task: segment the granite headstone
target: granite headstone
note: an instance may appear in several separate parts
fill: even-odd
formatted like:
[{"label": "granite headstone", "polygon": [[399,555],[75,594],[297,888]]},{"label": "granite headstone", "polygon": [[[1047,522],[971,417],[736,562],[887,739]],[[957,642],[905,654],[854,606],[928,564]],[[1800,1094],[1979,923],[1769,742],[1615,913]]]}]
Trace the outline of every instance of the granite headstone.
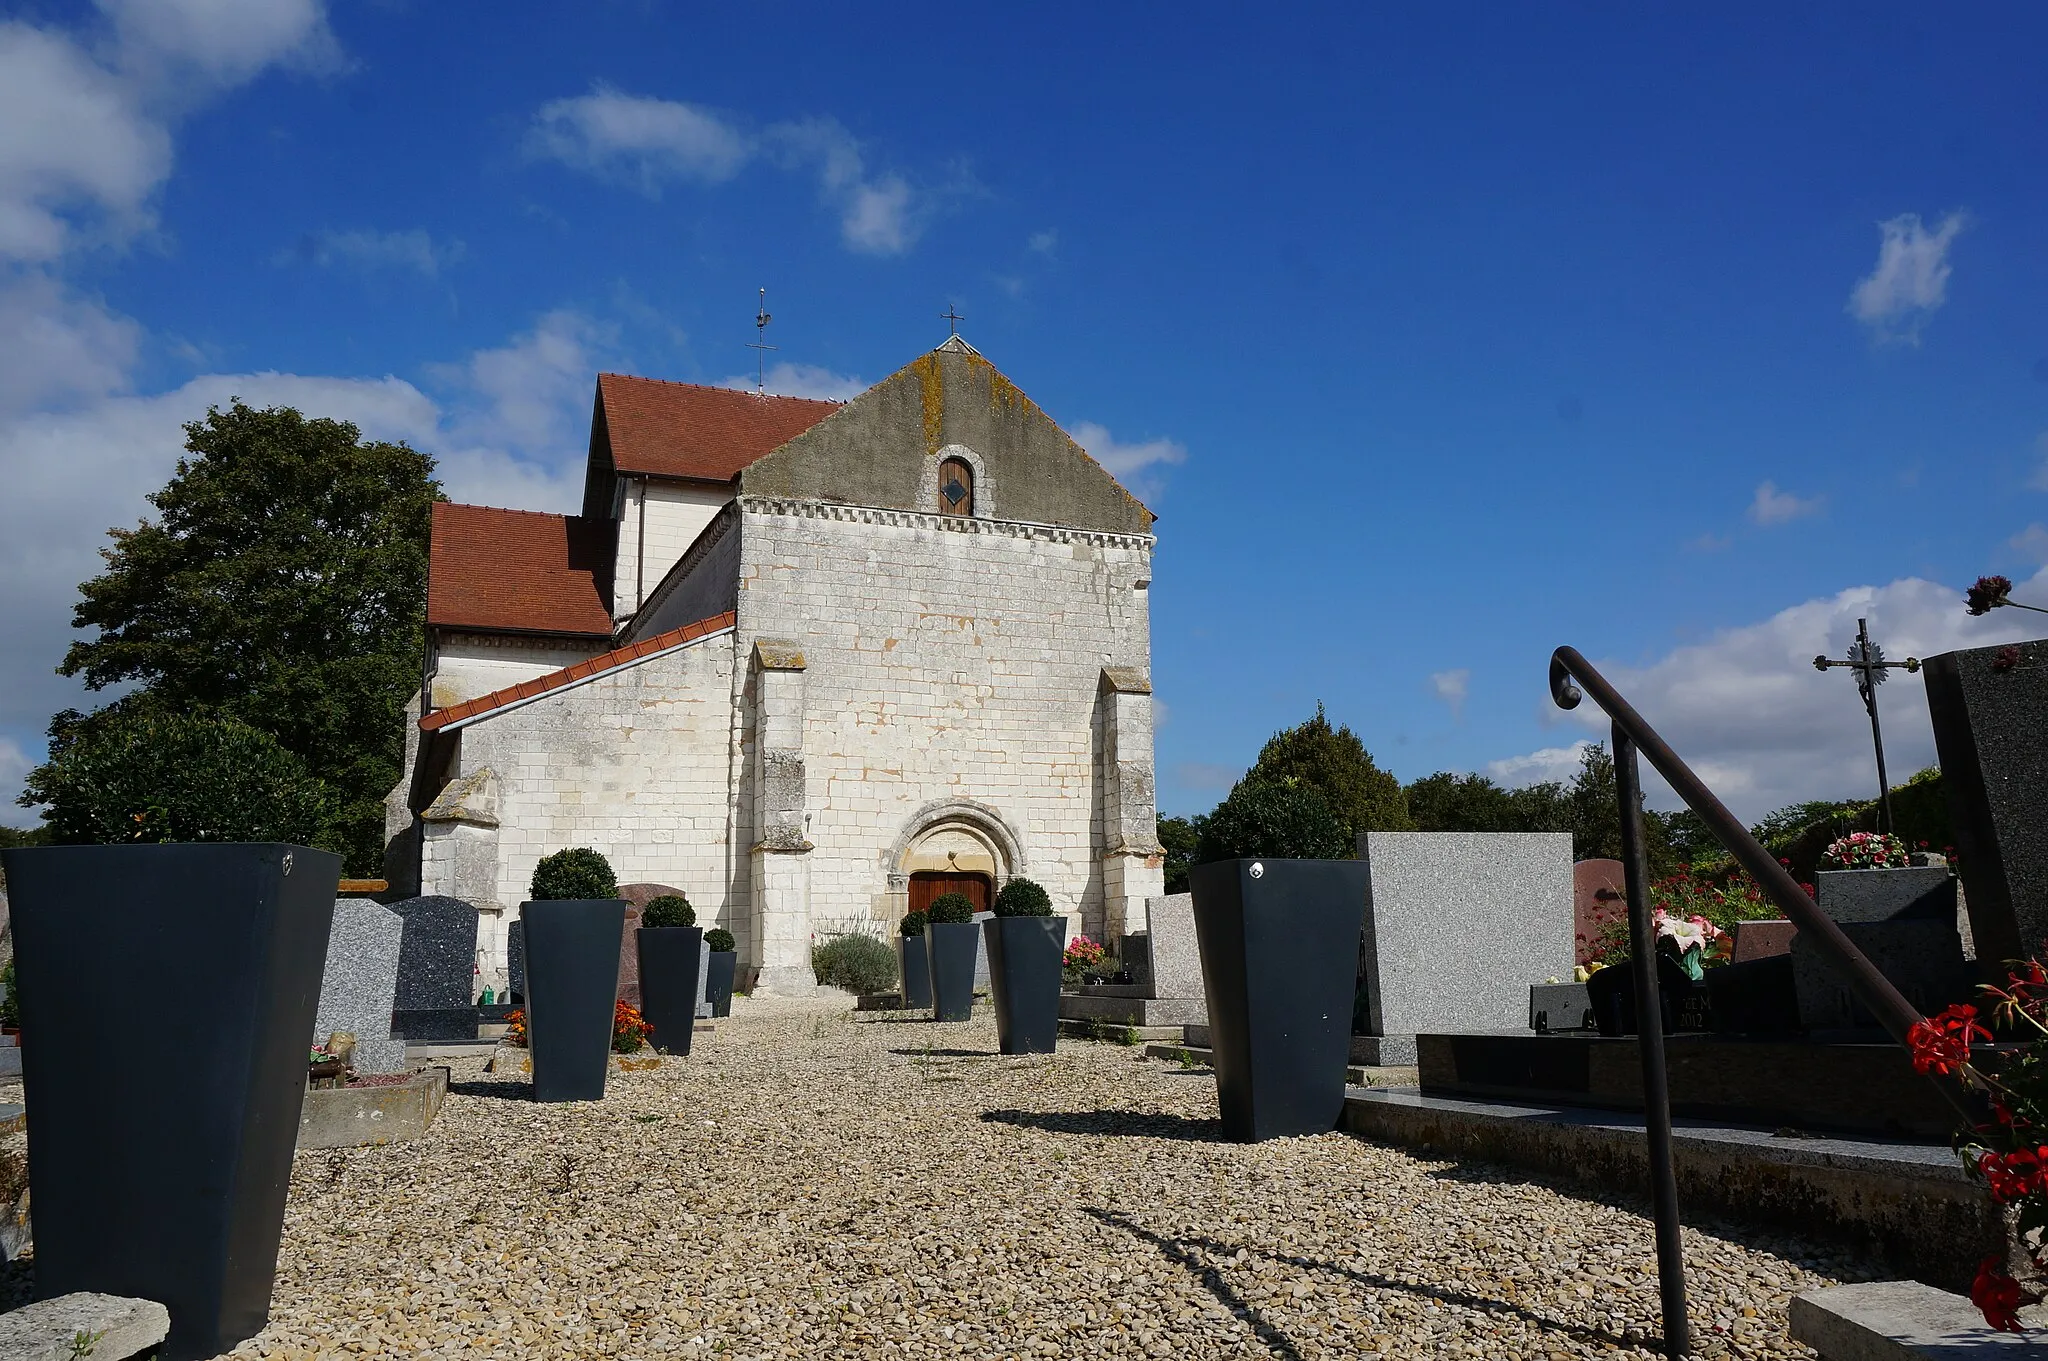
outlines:
[{"label": "granite headstone", "polygon": [[1416,1033],[1523,1032],[1528,1022],[1529,985],[1571,975],[1574,958],[1573,880],[1570,833],[1450,833],[1366,832],[1359,836],[1359,856],[1368,867],[1368,897],[1360,955],[1361,1021],[1370,1040],[1354,1046],[1380,1065],[1414,1064]]},{"label": "granite headstone", "polygon": [[1731,963],[1741,963],[1789,954],[1797,931],[1792,921],[1780,919],[1759,919],[1736,922],[1732,929],[1734,939]]},{"label": "granite headstone", "polygon": [[618,999],[637,1009],[641,1003],[638,950],[635,933],[640,926],[644,907],[658,897],[669,895],[685,896],[677,888],[649,882],[618,885],[618,896],[628,903],[623,929],[619,958]]},{"label": "granite headstone", "polygon": [[1146,902],[1151,998],[1206,1000],[1191,894],[1184,893],[1148,898]]},{"label": "granite headstone", "polygon": [[1609,924],[1627,919],[1624,867],[1621,861],[1613,859],[1589,859],[1576,862],[1572,868],[1575,958],[1578,964],[1590,963],[1602,932]]},{"label": "granite headstone", "polygon": [[404,920],[393,1014],[392,1035],[413,1042],[441,1042],[477,1039],[474,985],[479,915],[476,908],[458,898],[425,896],[396,901],[388,906]]},{"label": "granite headstone", "polygon": [[517,919],[509,924],[507,938],[507,972],[509,1000],[516,1004],[523,1004],[525,993],[525,960],[523,926]]},{"label": "granite headstone", "polygon": [[336,1032],[348,1031],[356,1036],[355,1068],[362,1073],[393,1073],[405,1067],[405,1042],[392,1037],[391,1031],[404,921],[399,915],[369,899],[352,897],[336,899],[312,1042],[320,1045]]},{"label": "granite headstone", "polygon": [[700,945],[700,957],[697,974],[697,991],[694,1015],[698,1019],[711,1019],[714,1014],[714,1003],[710,1000],[708,992],[711,948],[707,942]]},{"label": "granite headstone", "polygon": [[2048,838],[2041,834],[2041,810],[2048,805],[2048,652],[2048,640],[1954,651],[1927,658],[1923,664],[1927,698],[1959,860],[1977,959],[1990,962],[2022,958],[2039,951],[2048,935]]},{"label": "granite headstone", "polygon": [[[1974,982],[1957,928],[1955,881],[1943,867],[1823,871],[1816,876],[1818,906],[1921,1014],[1933,1015],[1953,1002],[1969,1000]],[[1800,1024],[1810,1032],[1875,1029],[1877,1021],[1853,996],[1846,978],[1803,936],[1795,936],[1791,949],[1792,975]]]}]

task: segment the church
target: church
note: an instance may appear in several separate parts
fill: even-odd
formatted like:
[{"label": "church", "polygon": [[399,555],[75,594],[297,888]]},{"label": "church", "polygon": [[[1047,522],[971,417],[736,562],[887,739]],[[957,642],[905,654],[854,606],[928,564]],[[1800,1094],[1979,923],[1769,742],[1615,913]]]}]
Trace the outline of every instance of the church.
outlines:
[{"label": "church", "polygon": [[770,994],[811,991],[812,940],[853,930],[888,937],[902,914],[954,890],[985,906],[1013,875],[1039,881],[1075,931],[1109,939],[1143,926],[1143,900],[1164,891],[1155,819],[1149,629],[1153,513],[958,335],[852,400],[833,403],[610,374],[598,376],[581,513],[566,516],[445,503],[433,508],[423,690],[409,716],[405,774],[386,805],[393,889],[462,898],[479,908],[482,981],[503,986],[507,935],[538,859],[561,848],[591,846],[607,855],[621,882],[666,884],[687,892],[701,924],[734,932],[742,978]]}]

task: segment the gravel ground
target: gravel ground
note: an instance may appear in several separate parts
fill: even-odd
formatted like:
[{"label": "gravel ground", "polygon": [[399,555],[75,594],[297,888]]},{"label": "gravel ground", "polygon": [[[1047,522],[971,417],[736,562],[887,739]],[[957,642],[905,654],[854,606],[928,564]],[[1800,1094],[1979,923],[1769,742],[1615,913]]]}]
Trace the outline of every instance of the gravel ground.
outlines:
[{"label": "gravel ground", "polygon": [[[1639,1211],[1578,1198],[1503,1169],[1430,1162],[1339,1134],[1245,1146],[1218,1142],[1213,1078],[1112,1045],[1065,1041],[1056,1057],[996,1058],[992,1021],[945,1025],[851,1011],[847,1002],[741,1001],[691,1058],[614,1076],[603,1103],[541,1106],[470,1061],[428,1138],[411,1144],[300,1155],[295,1169],[271,1325],[233,1357],[598,1357],[1566,1357],[1653,1354],[1657,1300],[1651,1227]],[[1811,1356],[1784,1336],[1785,1303],[1796,1290],[1878,1275],[1874,1265],[1801,1242],[1727,1229],[1685,1234],[1701,1356]]]}]

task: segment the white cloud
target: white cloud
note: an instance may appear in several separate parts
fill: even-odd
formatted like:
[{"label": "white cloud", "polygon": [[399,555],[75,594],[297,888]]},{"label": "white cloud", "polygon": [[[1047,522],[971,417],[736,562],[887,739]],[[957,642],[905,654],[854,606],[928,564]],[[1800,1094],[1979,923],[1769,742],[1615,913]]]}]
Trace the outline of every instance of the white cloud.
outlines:
[{"label": "white cloud", "polygon": [[424,229],[384,232],[371,229],[329,230],[305,234],[295,246],[276,255],[275,263],[303,262],[324,266],[346,264],[365,269],[391,268],[408,269],[430,278],[462,258],[466,249],[461,241],[436,242]]},{"label": "white cloud", "polygon": [[1468,694],[1470,671],[1467,667],[1433,673],[1429,677],[1430,688],[1435,697],[1446,704],[1455,720],[1461,718],[1463,706]]},{"label": "white cloud", "polygon": [[1568,746],[1543,748],[1531,753],[1490,762],[1484,771],[1487,776],[1505,787],[1516,788],[1548,781],[1568,782],[1579,772],[1584,754],[1592,744],[1590,740],[1581,740]]},{"label": "white cloud", "polygon": [[2037,563],[2048,564],[2048,529],[2037,523],[2032,523],[2009,540],[2009,545],[2026,558]]},{"label": "white cloud", "polygon": [[433,366],[429,372],[455,390],[456,400],[450,427],[458,442],[507,448],[527,456],[581,459],[586,456],[594,375],[617,341],[614,330],[566,308],[543,315],[533,328],[503,347],[478,351],[460,363]]},{"label": "white cloud", "polygon": [[653,196],[665,181],[675,179],[714,183],[733,178],[755,153],[753,141],[714,111],[678,102],[628,94],[600,84],[590,95],[552,100],[539,109],[527,139],[530,152],[600,176],[633,184]]},{"label": "white cloud", "polygon": [[1856,284],[1846,310],[1882,340],[1919,344],[1919,331],[1931,314],[1944,304],[1951,268],[1947,259],[1950,246],[1967,224],[1967,215],[1959,210],[1948,214],[1930,233],[1916,213],[1906,213],[1878,224],[1881,235],[1879,257],[1872,273]]},{"label": "white cloud", "polygon": [[1027,240],[1027,249],[1035,253],[1050,256],[1056,251],[1058,243],[1058,234],[1056,229],[1047,229],[1031,234]]},{"label": "white cloud", "polygon": [[1075,441],[1097,461],[1135,493],[1142,496],[1158,494],[1164,467],[1184,463],[1188,452],[1179,442],[1165,438],[1126,444],[1118,442],[1107,428],[1094,422],[1083,421],[1075,424],[1070,432]]},{"label": "white cloud", "polygon": [[0,792],[5,794],[5,802],[0,804],[0,825],[26,827],[38,825],[39,819],[37,812],[16,806],[13,796],[34,764],[20,745],[12,740],[0,735]]},{"label": "white cloud", "polygon": [[67,290],[60,281],[40,270],[18,271],[11,280],[0,279],[0,418],[55,403],[99,396],[125,388],[140,338],[140,328],[132,320]]},{"label": "white cloud", "polygon": [[1229,790],[1244,773],[1243,767],[1206,763],[1180,763],[1173,768],[1174,782],[1179,789],[1192,791]]},{"label": "white cloud", "polygon": [[839,215],[842,243],[858,253],[889,255],[906,252],[920,236],[934,206],[934,198],[898,173],[870,174],[861,142],[834,118],[776,122],[757,134],[714,110],[677,101],[630,94],[600,84],[591,94],[548,101],[537,113],[526,140],[529,153],[656,196],[667,182],[715,184],[730,180],[757,158],[817,176],[821,199]]},{"label": "white cloud", "polygon": [[311,69],[332,69],[341,63],[340,51],[328,27],[322,0],[98,0],[99,7],[112,19],[119,42],[118,61],[123,66],[160,83],[174,83],[189,89],[195,81],[223,87],[242,83],[273,63],[288,63]]},{"label": "white cloud", "polygon": [[[846,401],[866,391],[870,385],[857,376],[842,375],[821,366],[783,362],[768,366],[765,375],[765,391],[775,395]],[[720,385],[727,388],[755,391],[757,375],[742,374],[726,378]]]},{"label": "white cloud", "polygon": [[2044,432],[2036,437],[2035,446],[2040,462],[2028,482],[2029,488],[2037,490],[2048,490],[2048,432]]},{"label": "white cloud", "polygon": [[1818,513],[1825,504],[1825,497],[1802,498],[1791,493],[1781,491],[1773,481],[1766,480],[1757,487],[1753,501],[1747,512],[1748,519],[1761,526],[1775,526]]},{"label": "white cloud", "polygon": [[[1845,656],[1860,618],[1868,618],[1872,637],[1894,659],[2048,635],[2048,618],[2009,610],[1973,618],[1964,611],[1962,590],[1911,577],[1881,587],[1859,586],[1791,607],[1759,623],[1725,630],[1701,643],[1677,648],[1646,667],[1594,662],[1736,814],[1751,823],[1772,809],[1803,799],[1872,796],[1876,780],[1868,721],[1851,680],[1842,671],[1816,672],[1814,655]],[[1895,670],[1878,693],[1889,771],[1894,782],[1935,761],[1922,677]],[[1605,737],[1609,720],[1589,700],[1565,717]],[[2048,568],[2015,591],[2023,598],[2048,598]],[[1647,766],[1643,779],[1659,807],[1677,805]],[[1555,750],[1494,763],[1489,774],[1550,758]]]}]

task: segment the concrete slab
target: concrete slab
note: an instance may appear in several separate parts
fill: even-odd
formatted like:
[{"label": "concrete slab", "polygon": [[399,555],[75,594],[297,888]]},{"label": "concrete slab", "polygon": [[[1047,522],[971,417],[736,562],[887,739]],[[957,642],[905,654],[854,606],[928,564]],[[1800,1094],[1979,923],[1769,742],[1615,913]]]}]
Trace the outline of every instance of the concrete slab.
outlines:
[{"label": "concrete slab", "polygon": [[1943,1361],[2048,1359],[2048,1346],[2037,1336],[1995,1332],[1968,1298],[1914,1281],[1882,1281],[1830,1287],[1794,1296],[1789,1308],[1790,1338],[1813,1348],[1824,1361],[1902,1361],[1936,1357]]},{"label": "concrete slab", "polygon": [[[0,1316],[0,1356],[13,1361],[75,1361],[82,1356],[97,1361],[123,1361],[161,1345],[169,1331],[169,1316],[166,1307],[153,1301],[93,1293],[73,1293],[29,1304]],[[92,1339],[81,1351],[79,1344],[81,1337]]]},{"label": "concrete slab", "polygon": [[303,1149],[358,1147],[408,1141],[423,1136],[445,1101],[450,1075],[448,1067],[435,1067],[401,1084],[307,1090],[302,1108],[297,1147]]},{"label": "concrete slab", "polygon": [[499,1039],[481,1037],[471,1040],[409,1044],[406,1049],[407,1063],[416,1064],[460,1058],[489,1057],[500,1043]]},{"label": "concrete slab", "polygon": [[[1673,1153],[1680,1205],[1686,1213],[1724,1216],[1735,1221],[1795,1228],[1879,1255],[1898,1273],[1965,1290],[1978,1262],[1999,1241],[1995,1208],[1947,1144],[1809,1135],[1795,1131],[1676,1118]],[[1602,1190],[1647,1194],[1647,1143],[1641,1119],[1621,1112],[1555,1105],[1527,1105],[1427,1095],[1415,1088],[1353,1089],[1347,1097],[1343,1127],[1370,1139],[1449,1158],[1491,1161],[1572,1179]]]},{"label": "concrete slab", "polygon": [[1156,999],[1136,994],[1133,986],[1114,992],[1099,987],[1061,995],[1058,1014],[1062,1020],[1093,1021],[1146,1028],[1176,1029],[1191,1023],[1206,1023],[1206,1004],[1196,999]]}]

